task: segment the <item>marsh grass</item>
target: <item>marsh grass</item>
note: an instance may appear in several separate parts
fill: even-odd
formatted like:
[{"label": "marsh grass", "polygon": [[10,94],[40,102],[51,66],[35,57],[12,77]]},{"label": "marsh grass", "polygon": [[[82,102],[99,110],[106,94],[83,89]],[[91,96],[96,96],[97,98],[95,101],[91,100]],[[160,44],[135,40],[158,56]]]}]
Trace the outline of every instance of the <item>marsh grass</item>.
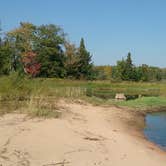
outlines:
[{"label": "marsh grass", "polygon": [[[29,115],[36,116],[51,117],[55,117],[59,116],[58,109],[56,102],[61,98],[74,99],[82,99],[97,105],[107,104],[110,105],[122,106],[136,108],[150,107],[159,106],[166,106],[166,82],[149,83],[145,83],[123,82],[118,83],[107,81],[88,81],[70,80],[50,78],[45,79],[41,78],[34,79],[30,79],[26,77],[20,77],[17,73],[13,73],[10,77],[0,77],[0,114],[2,114],[16,111],[28,113]],[[118,102],[114,100],[115,94],[117,93],[123,93],[126,95],[138,95],[145,96],[135,100],[123,101]]]}]

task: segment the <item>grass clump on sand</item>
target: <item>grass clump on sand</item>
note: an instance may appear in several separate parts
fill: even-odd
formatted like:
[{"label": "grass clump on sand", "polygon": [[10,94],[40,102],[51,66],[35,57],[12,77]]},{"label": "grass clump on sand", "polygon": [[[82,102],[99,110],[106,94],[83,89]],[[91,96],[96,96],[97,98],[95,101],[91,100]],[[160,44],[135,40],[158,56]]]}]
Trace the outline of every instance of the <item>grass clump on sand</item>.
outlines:
[{"label": "grass clump on sand", "polygon": [[31,97],[27,104],[28,108],[25,111],[26,113],[32,117],[36,117],[51,118],[59,118],[61,114],[60,109],[61,108],[57,105],[56,100],[56,98],[45,98],[44,96],[36,97],[32,96],[34,97]]},{"label": "grass clump on sand", "polygon": [[62,113],[55,111],[57,110],[52,110],[40,108],[36,108],[32,109],[29,113],[29,114],[31,117],[35,117],[50,118],[59,118],[61,114]]}]

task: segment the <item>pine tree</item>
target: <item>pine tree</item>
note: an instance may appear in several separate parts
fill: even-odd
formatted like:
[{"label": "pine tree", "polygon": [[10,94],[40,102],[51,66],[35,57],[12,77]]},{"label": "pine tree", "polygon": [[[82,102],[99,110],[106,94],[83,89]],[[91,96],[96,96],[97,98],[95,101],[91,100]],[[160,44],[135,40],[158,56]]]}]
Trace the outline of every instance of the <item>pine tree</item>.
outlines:
[{"label": "pine tree", "polygon": [[133,80],[134,78],[134,66],[132,62],[131,55],[130,51],[127,56],[126,63],[125,71],[124,75],[125,73],[124,77],[125,75],[125,80]]},{"label": "pine tree", "polygon": [[117,62],[116,73],[116,77],[119,79],[127,81],[136,81],[138,80],[135,66],[133,65],[131,57],[131,53],[129,52],[126,59],[122,59],[122,60]]},{"label": "pine tree", "polygon": [[92,57],[88,51],[87,51],[84,43],[84,39],[82,37],[80,43],[80,44],[78,52],[79,59],[78,66],[78,77],[80,78],[87,79],[91,79],[91,78],[93,74],[93,68],[92,59],[91,59]]}]

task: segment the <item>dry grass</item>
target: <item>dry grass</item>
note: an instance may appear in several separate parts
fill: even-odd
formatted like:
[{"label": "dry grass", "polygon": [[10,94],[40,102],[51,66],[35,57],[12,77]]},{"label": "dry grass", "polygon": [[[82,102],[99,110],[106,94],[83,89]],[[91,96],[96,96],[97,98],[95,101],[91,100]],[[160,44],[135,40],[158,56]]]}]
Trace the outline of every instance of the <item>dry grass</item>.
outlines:
[{"label": "dry grass", "polygon": [[[21,78],[15,73],[8,77],[0,77],[0,114],[2,114],[16,111],[20,112],[24,112],[24,111],[30,115],[35,116],[54,117],[58,117],[59,115],[56,110],[58,110],[56,103],[60,98],[75,99],[73,100],[80,99],[86,100],[93,103],[97,105],[105,104],[121,106],[134,107],[142,108],[146,107],[157,106],[166,106],[165,98],[166,96],[166,87],[164,82],[150,83],[144,83],[124,82],[118,83],[107,81],[85,81],[73,80],[49,79],[29,79],[25,77]],[[121,93],[133,95],[137,94],[141,94],[145,96],[150,96],[150,98],[145,97],[140,99],[123,102],[117,102],[112,99],[116,93]]]}]

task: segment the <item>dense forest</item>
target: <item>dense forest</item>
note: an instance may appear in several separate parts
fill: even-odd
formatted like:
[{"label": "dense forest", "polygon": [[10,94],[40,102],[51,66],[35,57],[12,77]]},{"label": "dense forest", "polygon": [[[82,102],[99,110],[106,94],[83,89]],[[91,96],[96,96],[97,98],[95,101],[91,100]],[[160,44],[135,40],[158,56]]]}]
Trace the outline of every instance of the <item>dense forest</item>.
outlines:
[{"label": "dense forest", "polygon": [[143,64],[140,66],[135,66],[132,61],[132,57],[130,51],[127,56],[127,57],[117,62],[116,66],[95,66],[92,61],[92,57],[91,53],[87,50],[83,38],[82,38],[78,47],[74,45],[74,44],[67,40],[67,37],[62,28],[54,24],[36,26],[31,23],[21,22],[19,27],[8,32],[4,34],[0,33],[0,76],[9,75],[14,72],[17,72],[21,75],[27,75],[31,78],[37,77],[52,78],[50,77],[61,78],[80,79],[91,80],[95,80],[136,81],[158,81],[166,79],[166,68],[153,67]]}]

